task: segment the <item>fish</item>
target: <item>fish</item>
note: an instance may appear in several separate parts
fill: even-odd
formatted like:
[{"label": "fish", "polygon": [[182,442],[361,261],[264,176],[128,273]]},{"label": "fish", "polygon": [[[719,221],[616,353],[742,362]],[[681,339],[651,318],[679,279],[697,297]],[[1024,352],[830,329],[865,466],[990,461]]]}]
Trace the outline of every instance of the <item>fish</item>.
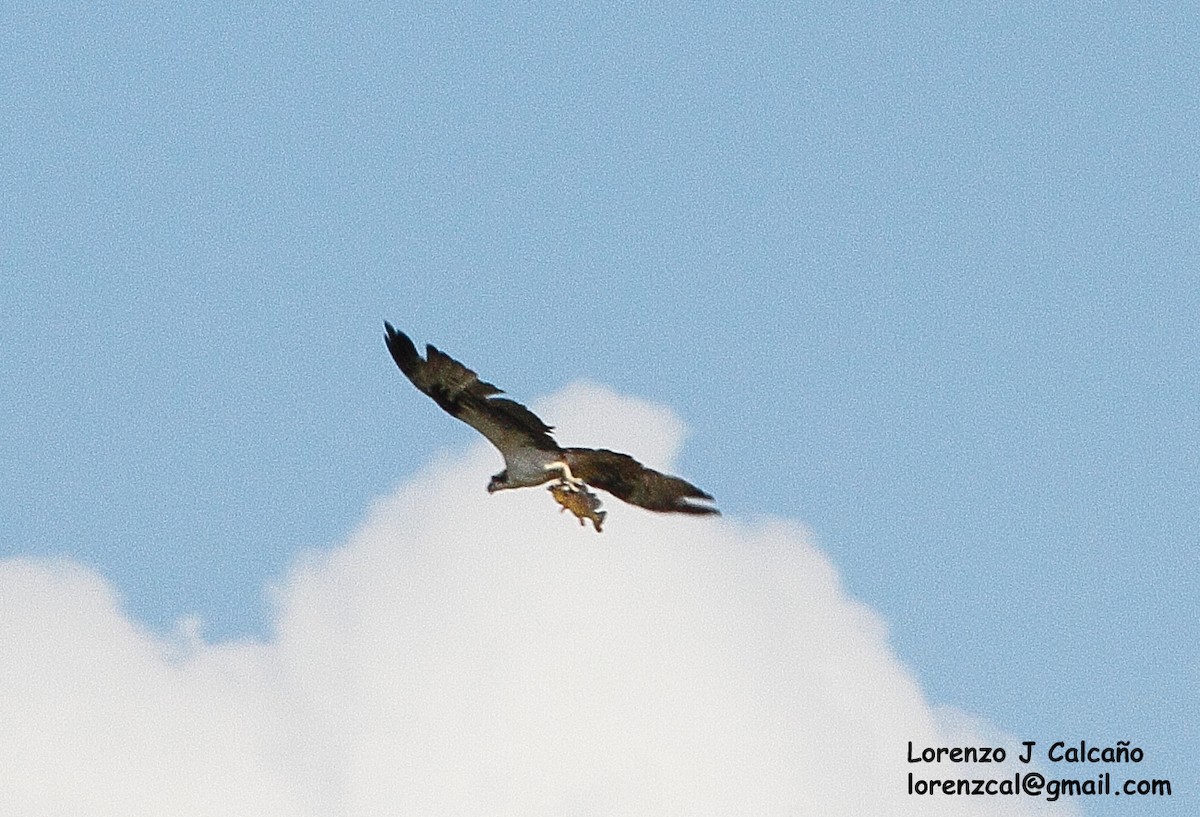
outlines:
[{"label": "fish", "polygon": [[558,482],[550,486],[549,491],[553,497],[562,507],[560,512],[569,510],[578,518],[581,526],[585,525],[585,520],[590,519],[597,533],[601,532],[603,522],[606,516],[606,511],[600,510],[601,502],[598,496],[584,487],[577,488],[565,482]]}]

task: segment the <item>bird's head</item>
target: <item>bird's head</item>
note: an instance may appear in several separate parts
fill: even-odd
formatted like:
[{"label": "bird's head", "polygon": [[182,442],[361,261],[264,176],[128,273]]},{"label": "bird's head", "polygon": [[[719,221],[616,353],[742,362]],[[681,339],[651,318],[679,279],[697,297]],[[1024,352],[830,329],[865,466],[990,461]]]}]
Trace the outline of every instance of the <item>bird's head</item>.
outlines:
[{"label": "bird's head", "polygon": [[505,470],[491,477],[487,487],[489,494],[508,487],[507,480],[507,468]]}]

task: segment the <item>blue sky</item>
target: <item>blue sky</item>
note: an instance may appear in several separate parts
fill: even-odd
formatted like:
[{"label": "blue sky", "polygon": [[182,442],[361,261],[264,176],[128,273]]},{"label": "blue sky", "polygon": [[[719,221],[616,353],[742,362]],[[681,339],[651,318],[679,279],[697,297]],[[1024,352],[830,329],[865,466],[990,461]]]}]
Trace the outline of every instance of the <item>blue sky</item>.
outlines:
[{"label": "blue sky", "polygon": [[[677,466],[735,519],[778,516],[807,525],[854,595],[887,621],[891,643],[932,700],[980,714],[1021,740],[1133,741],[1147,752],[1141,772],[1172,779],[1178,795],[1155,811],[1182,814],[1200,784],[1200,597],[1197,592],[1200,301],[1199,16],[1192,10],[1124,4],[758,4],[729,11],[683,5],[362,6],[345,9],[118,3],[95,6],[17,4],[3,11],[0,177],[0,362],[0,556],[69,557],[107,576],[133,618],[158,631],[197,615],[209,640],[270,636],[269,588],[304,550],[334,547],[359,525],[369,505],[437,457],[475,440],[402,381],[381,341],[383,319],[457,356],[519,399],[532,402],[582,378],[672,408],[689,427]],[[1120,801],[1086,803],[1088,814],[1134,813]]]}]

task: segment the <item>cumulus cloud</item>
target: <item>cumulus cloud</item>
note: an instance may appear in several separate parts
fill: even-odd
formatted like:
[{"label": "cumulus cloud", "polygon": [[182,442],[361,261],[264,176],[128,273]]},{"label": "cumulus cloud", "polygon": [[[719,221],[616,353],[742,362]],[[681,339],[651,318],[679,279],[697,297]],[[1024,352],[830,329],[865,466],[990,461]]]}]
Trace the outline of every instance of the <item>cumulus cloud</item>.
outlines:
[{"label": "cumulus cloud", "polygon": [[[266,643],[206,643],[188,622],[167,636],[147,632],[125,615],[106,580],[72,562],[0,561],[0,813],[30,815],[429,815],[1030,814],[1051,808],[1027,797],[915,797],[907,795],[907,741],[920,746],[983,741],[966,719],[940,717],[888,645],[886,627],[877,615],[845,594],[834,568],[798,524],[781,520],[695,519],[654,515],[607,499],[610,518],[601,536],[561,514],[543,489],[486,494],[484,484],[501,465],[495,452],[482,443],[459,455],[444,455],[370,508],[361,526],[338,549],[305,555],[276,589],[274,633]],[[538,406],[566,442],[623,448],[655,467],[671,468],[683,427],[673,412],[581,384]],[[952,776],[979,776],[980,767],[941,767]],[[1001,767],[981,771],[999,778],[1015,770]]]}]

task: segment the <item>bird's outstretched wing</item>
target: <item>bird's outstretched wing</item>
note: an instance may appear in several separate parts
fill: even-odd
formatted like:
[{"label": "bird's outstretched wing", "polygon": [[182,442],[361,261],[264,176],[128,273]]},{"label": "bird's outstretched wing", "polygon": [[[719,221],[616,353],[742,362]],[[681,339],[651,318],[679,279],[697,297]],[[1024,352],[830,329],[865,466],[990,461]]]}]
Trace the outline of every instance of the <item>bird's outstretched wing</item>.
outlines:
[{"label": "bird's outstretched wing", "polygon": [[718,509],[705,505],[693,504],[688,500],[713,500],[710,495],[681,478],[664,474],[644,466],[628,455],[604,449],[565,448],[563,454],[574,476],[591,486],[608,492],[626,502],[652,511],[681,513],[698,515],[719,514]]},{"label": "bird's outstretched wing", "polygon": [[385,322],[385,338],[388,349],[400,369],[417,388],[429,396],[445,411],[476,429],[504,454],[529,446],[542,450],[557,451],[558,447],[549,433],[553,430],[525,406],[508,398],[496,397],[503,391],[492,384],[480,380],[475,372],[431,345],[427,345],[425,358],[421,357],[410,338]]}]

